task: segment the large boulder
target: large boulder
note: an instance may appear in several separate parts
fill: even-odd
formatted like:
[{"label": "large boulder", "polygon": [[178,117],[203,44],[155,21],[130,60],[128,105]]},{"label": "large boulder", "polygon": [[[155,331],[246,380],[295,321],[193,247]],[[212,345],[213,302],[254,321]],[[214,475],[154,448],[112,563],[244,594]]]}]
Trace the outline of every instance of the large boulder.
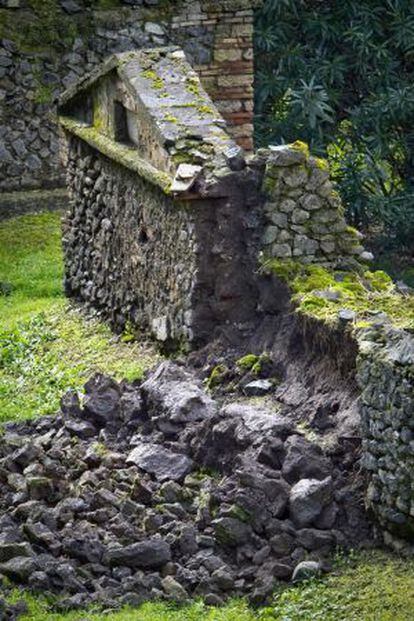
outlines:
[{"label": "large boulder", "polygon": [[84,412],[87,418],[91,418],[94,423],[100,426],[104,426],[117,417],[120,398],[120,389],[117,383],[112,379],[97,373],[85,386],[86,395],[84,401]]},{"label": "large boulder", "polygon": [[290,516],[294,523],[300,528],[311,525],[316,518],[320,515],[322,511],[332,500],[332,480],[330,476],[321,481],[316,479],[302,479],[292,487],[290,494],[289,501]]},{"label": "large boulder", "polygon": [[143,383],[141,388],[146,406],[151,416],[157,418],[167,416],[169,422],[175,424],[185,424],[203,420],[213,415],[216,411],[216,403],[206,393],[199,382],[189,373],[171,361],[165,361],[159,365],[155,372]]},{"label": "large boulder", "polygon": [[171,480],[174,481],[182,480],[193,468],[193,463],[191,459],[184,455],[172,452],[161,445],[151,444],[142,444],[131,451],[127,458],[126,463],[129,465],[134,464],[144,471],[153,475],[159,481]]},{"label": "large boulder", "polygon": [[282,470],[284,478],[291,483],[294,483],[301,479],[310,478],[319,479],[323,479],[329,475],[331,471],[331,465],[328,459],[325,458],[320,448],[316,445],[311,443],[300,435],[292,435],[287,440],[285,444],[286,454],[284,461]]},{"label": "large boulder", "polygon": [[264,441],[265,437],[276,437],[285,438],[292,433],[293,427],[291,423],[278,413],[270,411],[262,406],[245,403],[239,403],[235,402],[224,407],[221,412],[224,419],[232,419],[236,422],[235,437],[239,444],[251,443],[257,441],[257,437],[262,437]]},{"label": "large boulder", "polygon": [[109,549],[104,556],[104,563],[111,566],[121,566],[141,568],[158,568],[168,563],[171,559],[171,550],[169,545],[164,540],[155,538],[126,546],[117,548]]},{"label": "large boulder", "polygon": [[215,532],[215,538],[218,543],[224,546],[235,547],[242,545],[248,542],[252,534],[251,526],[236,518],[228,517],[222,517],[213,521],[213,525]]}]

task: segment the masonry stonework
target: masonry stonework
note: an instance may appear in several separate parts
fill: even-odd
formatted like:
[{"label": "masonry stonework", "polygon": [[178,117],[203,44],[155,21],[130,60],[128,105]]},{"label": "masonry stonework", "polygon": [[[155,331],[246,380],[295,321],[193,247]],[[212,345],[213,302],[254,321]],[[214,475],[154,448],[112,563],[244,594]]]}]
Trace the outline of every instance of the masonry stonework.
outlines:
[{"label": "masonry stonework", "polygon": [[407,539],[411,545],[410,551],[414,553],[414,499],[413,482],[414,460],[414,338],[410,332],[393,327],[387,319],[379,317],[373,324],[360,330],[358,336],[359,352],[357,377],[361,392],[360,405],[363,441],[363,464],[367,478],[367,492],[366,499],[367,507],[378,521],[383,532],[386,543],[398,551],[407,550]]},{"label": "masonry stonework", "polygon": [[56,119],[56,102],[61,92],[76,81],[81,75],[94,69],[111,53],[175,43],[180,44],[200,74],[203,83],[229,124],[229,131],[244,148],[252,149],[253,85],[253,10],[258,0],[228,0],[221,2],[206,0],[178,0],[167,3],[157,0],[112,2],[113,8],[93,10],[87,1],[48,0],[34,10],[24,1],[4,2],[0,7],[0,99],[3,109],[0,124],[0,191],[10,191],[64,185],[64,174],[58,158],[59,140]]},{"label": "masonry stonework", "polygon": [[328,266],[332,266],[345,257],[358,259],[368,257],[361,243],[361,235],[346,223],[341,200],[330,179],[329,167],[326,161],[310,156],[308,147],[303,143],[297,142],[292,145],[260,149],[254,160],[263,170],[263,190],[266,196],[263,212],[264,230],[262,241],[264,258],[290,259],[299,260],[304,263],[316,263]]},{"label": "masonry stonework", "polygon": [[242,324],[253,319],[256,309],[253,256],[248,243],[248,213],[258,202],[258,170],[247,167],[242,150],[226,131],[225,123],[180,48],[153,48],[138,52],[116,55],[62,96],[60,104],[61,122],[66,138],[64,157],[70,196],[70,208],[65,218],[64,243],[67,293],[98,309],[121,332],[128,324],[153,335],[161,342],[206,342],[217,327],[228,322]]}]

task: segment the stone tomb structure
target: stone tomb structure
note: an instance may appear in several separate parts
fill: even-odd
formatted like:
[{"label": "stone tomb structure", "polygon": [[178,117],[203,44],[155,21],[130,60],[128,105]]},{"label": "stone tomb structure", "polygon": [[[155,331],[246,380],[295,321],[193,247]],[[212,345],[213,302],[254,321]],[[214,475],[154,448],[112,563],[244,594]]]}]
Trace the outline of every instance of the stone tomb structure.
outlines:
[{"label": "stone tomb structure", "polygon": [[65,92],[60,101],[60,121],[65,137],[64,159],[70,196],[70,209],[65,220],[66,293],[98,309],[121,332],[129,324],[165,343],[185,341],[195,346],[210,340],[217,326],[236,325],[239,329],[250,328],[260,307],[261,284],[257,276],[257,256],[298,259],[329,264],[345,257],[353,259],[363,252],[357,233],[346,225],[339,200],[332,187],[326,165],[311,157],[304,144],[262,150],[250,159],[231,136],[227,125],[180,48],[170,47],[117,54]]},{"label": "stone tomb structure", "polygon": [[163,45],[180,45],[201,77],[203,84],[229,125],[231,134],[244,149],[252,150],[253,86],[253,32],[254,8],[260,5],[260,0],[118,0],[110,0],[100,3],[83,0],[51,0],[35,3],[18,0],[4,0],[0,5],[0,98],[2,109],[0,128],[0,191],[7,192],[64,186],[64,171],[58,159],[58,132],[55,103],[62,92],[77,81],[85,73],[94,70],[111,54]]},{"label": "stone tomb structure", "polygon": [[[318,410],[330,412],[329,400],[335,405],[336,443],[354,441],[366,473],[366,505],[377,518],[386,541],[398,549],[407,549],[406,539],[413,540],[412,463],[413,445],[413,339],[410,331],[394,328],[385,316],[373,316],[372,320],[334,328],[316,321],[306,327],[306,319],[293,315],[288,289],[281,282],[261,274],[260,265],[270,259],[308,263],[363,273],[362,261],[368,257],[361,243],[360,234],[345,223],[341,202],[332,185],[326,163],[311,156],[303,143],[260,150],[249,158],[231,136],[227,126],[180,47],[167,47],[117,54],[65,92],[60,101],[60,121],[65,138],[64,157],[71,203],[64,222],[64,243],[67,294],[98,310],[119,332],[130,327],[151,335],[167,347],[185,344],[195,348],[209,342],[224,331],[238,347],[243,340],[258,354],[266,350],[280,364],[286,384],[293,384],[300,395],[298,376],[302,375],[308,402],[323,400]],[[348,430],[339,428],[355,412]],[[305,356],[301,368],[298,361],[303,350]]]},{"label": "stone tomb structure", "polygon": [[206,339],[217,322],[222,320],[243,321],[252,310],[247,303],[243,309],[239,301],[249,299],[249,273],[243,266],[245,262],[241,214],[254,185],[250,180],[253,170],[236,177],[231,173],[244,167],[244,154],[227,132],[225,123],[179,48],[164,48],[116,55],[64,95],[60,104],[61,122],[67,138],[66,165],[71,204],[65,227],[66,291],[103,311],[120,331],[129,322],[163,341],[185,339],[190,341]]}]

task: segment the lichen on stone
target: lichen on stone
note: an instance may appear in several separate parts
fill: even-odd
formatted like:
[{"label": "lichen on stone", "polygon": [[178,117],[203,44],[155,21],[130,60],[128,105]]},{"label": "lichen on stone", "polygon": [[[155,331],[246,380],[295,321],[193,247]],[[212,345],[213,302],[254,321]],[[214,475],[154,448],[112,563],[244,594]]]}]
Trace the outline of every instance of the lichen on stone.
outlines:
[{"label": "lichen on stone", "polygon": [[305,154],[306,158],[309,158],[310,154],[310,152],[309,145],[303,141],[297,140],[289,145],[289,147],[296,151],[299,151]]},{"label": "lichen on stone", "polygon": [[164,88],[164,80],[153,70],[148,69],[142,72],[142,76],[146,79],[150,80],[154,89],[161,90],[165,89]]}]

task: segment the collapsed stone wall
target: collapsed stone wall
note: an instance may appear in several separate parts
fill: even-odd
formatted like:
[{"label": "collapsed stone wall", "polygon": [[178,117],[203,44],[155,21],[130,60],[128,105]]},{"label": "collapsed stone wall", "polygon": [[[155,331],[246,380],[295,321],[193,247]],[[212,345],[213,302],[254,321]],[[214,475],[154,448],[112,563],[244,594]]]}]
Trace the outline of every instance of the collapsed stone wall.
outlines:
[{"label": "collapsed stone wall", "polygon": [[[69,132],[68,183],[71,193],[71,208],[66,218],[64,243],[67,293],[99,309],[117,330],[123,330],[128,323],[154,335],[160,341],[185,340],[195,345],[210,340],[216,329],[233,323],[241,333],[252,328],[262,314],[270,311],[269,302],[274,296],[263,276],[257,274],[260,257],[280,256],[279,247],[292,248],[289,255],[305,262],[314,261],[333,263],[356,257],[363,250],[355,230],[348,230],[326,170],[321,170],[308,155],[291,146],[260,153],[238,171],[229,170],[213,184],[210,198],[202,198],[194,188],[193,200],[179,202],[121,166],[105,157]],[[293,224],[303,214],[323,232]],[[269,231],[279,236],[279,241],[268,245]],[[334,221],[340,233],[325,233]],[[296,178],[294,190],[284,182]],[[328,194],[323,200],[316,192]],[[279,181],[275,190],[275,174]]]},{"label": "collapsed stone wall", "polygon": [[180,43],[199,72],[204,83],[240,144],[248,149],[252,147],[253,83],[252,37],[254,0],[228,0],[221,2],[182,0],[166,3],[161,0],[129,1],[108,0],[106,10],[92,10],[87,0],[48,0],[42,4],[17,0],[0,5],[0,98],[3,108],[0,126],[0,190],[7,191],[63,185],[64,177],[58,156],[59,144],[54,102],[62,91],[84,74],[92,70],[111,54],[138,48]]},{"label": "collapsed stone wall", "polygon": [[413,552],[414,534],[414,507],[413,484],[414,458],[414,339],[412,334],[394,327],[387,321],[379,319],[370,326],[360,330],[358,337],[359,345],[358,372],[357,376],[361,392],[360,406],[363,438],[363,463],[367,476],[367,506],[378,521],[387,544],[391,545],[399,551],[408,547],[402,540],[409,540]]},{"label": "collapsed stone wall", "polygon": [[185,341],[195,344],[209,338],[218,324],[228,322],[246,322],[254,315],[256,300],[253,281],[253,272],[243,230],[243,216],[253,184],[247,171],[227,180],[232,189],[227,197],[179,202],[143,178],[104,156],[81,140],[68,134],[68,152],[67,167],[70,207],[65,217],[63,243],[65,258],[65,287],[67,295],[77,298],[99,310],[119,332],[129,324],[147,333],[152,333],[160,342]]},{"label": "collapsed stone wall", "polygon": [[262,242],[264,258],[292,258],[303,263],[316,262],[323,265],[330,265],[344,258],[370,258],[361,244],[361,235],[346,223],[341,200],[331,181],[328,163],[324,160],[310,156],[308,147],[303,143],[297,142],[292,145],[260,149],[256,157],[256,165],[262,165],[264,171],[263,188],[266,194],[263,217],[264,221],[264,230]]}]

